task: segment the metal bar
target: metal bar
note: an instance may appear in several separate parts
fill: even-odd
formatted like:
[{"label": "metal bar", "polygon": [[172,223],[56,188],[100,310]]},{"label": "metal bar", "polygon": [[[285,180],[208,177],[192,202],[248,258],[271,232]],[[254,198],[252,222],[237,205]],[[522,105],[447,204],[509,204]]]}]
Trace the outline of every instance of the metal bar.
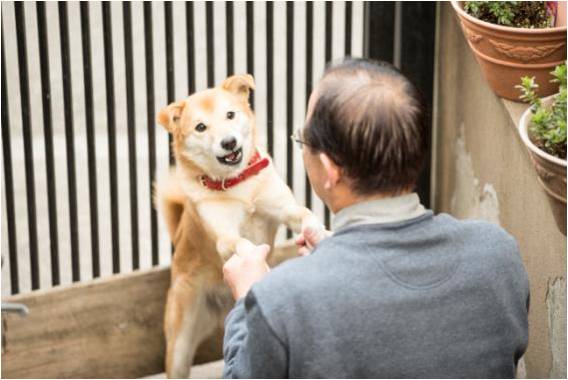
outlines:
[{"label": "metal bar", "polygon": [[325,5],[325,63],[326,64],[331,60],[332,54],[332,32],[333,2],[326,2]]},{"label": "metal bar", "polygon": [[401,59],[401,40],[402,18],[401,20],[402,14],[402,5],[401,1],[396,1],[394,8],[394,22],[393,45],[393,59],[392,61],[394,66],[400,69]]},{"label": "metal bar", "polygon": [[[165,2],[164,6],[165,20],[166,69],[167,79],[167,97],[168,103],[175,102],[175,83],[174,60],[173,26],[172,2]],[[168,134],[169,163],[171,167],[175,164],[175,160],[172,146],[173,138],[171,134]],[[171,254],[174,255],[174,246],[172,242],[170,246]]]},{"label": "metal bar", "polygon": [[153,35],[152,6],[152,2],[144,2],[144,20],[146,71],[146,95],[147,117],[148,148],[149,156],[149,194],[151,195],[149,200],[150,212],[151,240],[151,244],[152,266],[159,265],[159,249],[157,212],[153,200],[153,185],[155,180],[156,164],[156,143],[155,108],[154,73],[153,48]]},{"label": "metal bar", "polygon": [[78,238],[78,230],[76,188],[75,152],[74,143],[74,127],[72,103],[73,99],[72,94],[69,39],[68,22],[67,3],[63,2],[58,3],[61,46],[62,79],[63,83],[64,112],[66,140],[67,168],[69,201],[71,248],[72,280],[75,282],[80,280],[80,262]]},{"label": "metal bar", "polygon": [[[326,66],[331,60],[332,54],[332,46],[333,14],[333,2],[325,2],[325,13],[325,62]],[[330,228],[330,211],[326,204],[324,210],[324,224],[328,230]]]},{"label": "metal bar", "polygon": [[106,95],[107,121],[108,147],[110,179],[109,183],[110,189],[111,233],[112,237],[112,267],[113,273],[120,273],[120,252],[119,229],[118,194],[117,169],[116,130],[115,105],[114,92],[114,75],[113,52],[111,11],[109,2],[103,2],[102,5],[105,69]]},{"label": "metal bar", "polygon": [[274,95],[273,76],[273,31],[273,2],[269,1],[266,4],[266,40],[267,62],[267,149],[270,156],[273,156],[274,124],[273,116],[274,110],[274,106],[273,99]]},{"label": "metal bar", "polygon": [[[286,118],[287,124],[286,126],[287,136],[293,135],[294,130],[293,121],[294,111],[294,36],[294,2],[286,2],[286,30],[287,34],[286,49]],[[287,184],[293,191],[293,156],[293,146],[290,139],[286,138],[287,165]]]},{"label": "metal bar", "polygon": [[2,22],[1,59],[1,78],[2,104],[1,115],[3,150],[4,181],[5,185],[6,209],[9,250],[10,282],[11,295],[19,293],[18,266],[17,241],[15,217],[14,196],[12,155],[10,129],[10,123],[8,103],[7,80],[5,66],[4,37],[3,26]]},{"label": "metal bar", "polygon": [[1,312],[4,313],[15,313],[20,315],[21,316],[27,316],[29,313],[29,309],[26,305],[17,303],[6,302],[2,302],[1,305]]},{"label": "metal bar", "polygon": [[[254,75],[254,3],[251,1],[246,1],[246,24],[247,58],[247,72],[252,75]],[[250,93],[250,104],[252,109],[254,109],[255,97],[254,91]]]},{"label": "metal bar", "polygon": [[227,76],[230,76],[234,74],[234,38],[233,40],[234,32],[233,2],[227,0],[226,5],[226,30],[227,52]]},{"label": "metal bar", "polygon": [[390,1],[386,2],[368,2],[365,7],[367,23],[365,33],[367,50],[365,55],[370,58],[389,62],[393,63],[394,53],[394,26],[395,10],[394,2]]},{"label": "metal bar", "polygon": [[[306,104],[308,104],[309,98],[312,90],[313,72],[313,2],[307,2],[306,5],[306,89],[305,93],[306,99]],[[305,180],[306,185],[305,188],[305,202],[307,208],[311,209],[312,205],[312,191],[309,178],[306,173]]]},{"label": "metal bar", "polygon": [[188,86],[189,94],[193,94],[195,91],[195,83],[196,79],[195,72],[195,42],[194,19],[194,6],[193,2],[186,2],[186,19],[187,41],[187,51],[188,73]]},{"label": "metal bar", "polygon": [[136,159],[137,161],[136,148],[135,109],[134,108],[135,97],[134,88],[134,72],[133,59],[131,2],[123,2],[123,9],[124,47],[125,57],[126,83],[127,119],[128,150],[129,162],[130,198],[131,233],[132,255],[132,266],[134,270],[139,269],[139,241],[137,176]]},{"label": "metal bar", "polygon": [[213,2],[206,2],[206,36],[207,54],[206,52],[207,60],[207,87],[214,87],[215,83],[214,73],[215,63],[214,38]]},{"label": "metal bar", "polygon": [[[174,62],[173,24],[172,3],[170,2],[165,2],[164,6],[165,16],[165,30],[166,58],[167,80],[167,101],[170,103],[175,101],[175,85]],[[174,165],[175,161],[172,149],[172,135],[168,133],[169,151],[169,161],[170,165]]]},{"label": "metal bar", "polygon": [[38,289],[40,285],[39,278],[39,265],[37,239],[37,228],[34,167],[33,168],[34,159],[30,111],[28,66],[27,57],[27,50],[25,16],[22,2],[15,2],[16,29],[18,52],[19,78],[21,101],[21,112],[24,143],[26,190],[28,217],[28,227],[30,246],[31,282],[32,290]]},{"label": "metal bar", "polygon": [[[436,23],[436,3],[401,3],[401,24],[406,25],[412,21],[413,25],[412,32],[401,27],[401,50],[400,55],[401,71],[407,75],[423,94],[428,110],[432,110],[433,98],[434,68],[435,34]],[[425,158],[425,164],[417,183],[417,191],[424,206],[430,208],[431,154],[431,115],[428,115],[429,124],[427,139],[428,143],[427,154]]]},{"label": "metal bar", "polygon": [[38,29],[38,34],[41,80],[42,103],[46,165],[47,190],[48,202],[50,245],[51,272],[52,286],[60,285],[59,253],[56,190],[56,180],[54,164],[54,157],[51,102],[50,73],[46,19],[44,2],[37,2],[36,5]]},{"label": "metal bar", "polygon": [[[287,35],[286,40],[286,128],[287,136],[291,136],[294,131],[294,101],[293,103],[294,95],[294,2],[286,2],[286,31]],[[287,158],[286,167],[287,185],[293,190],[294,186],[293,182],[294,176],[293,166],[294,160],[293,144],[288,137],[286,140],[286,148]],[[286,234],[288,238],[292,237],[292,233],[290,229],[287,229]]]},{"label": "metal bar", "polygon": [[90,213],[91,236],[92,273],[94,278],[100,277],[100,259],[99,242],[98,219],[97,180],[96,157],[96,147],[94,131],[94,114],[91,52],[90,29],[89,2],[80,2],[81,24],[81,30],[83,54],[83,63],[85,102],[88,165]]},{"label": "metal bar", "polygon": [[345,56],[351,56],[352,44],[352,3],[348,0],[345,5],[345,49],[344,47],[345,52]]}]

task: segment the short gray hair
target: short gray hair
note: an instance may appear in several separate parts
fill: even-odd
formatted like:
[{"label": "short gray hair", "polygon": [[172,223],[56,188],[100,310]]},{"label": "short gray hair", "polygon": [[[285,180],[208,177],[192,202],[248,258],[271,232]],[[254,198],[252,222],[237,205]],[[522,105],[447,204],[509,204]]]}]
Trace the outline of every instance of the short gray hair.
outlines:
[{"label": "short gray hair", "polygon": [[315,102],[304,132],[305,141],[312,149],[326,153],[337,165],[341,167],[352,184],[353,190],[359,194],[386,193],[397,193],[415,186],[424,163],[428,144],[428,125],[425,105],[421,93],[410,81],[393,66],[387,63],[365,59],[347,59],[328,68],[318,86]]}]

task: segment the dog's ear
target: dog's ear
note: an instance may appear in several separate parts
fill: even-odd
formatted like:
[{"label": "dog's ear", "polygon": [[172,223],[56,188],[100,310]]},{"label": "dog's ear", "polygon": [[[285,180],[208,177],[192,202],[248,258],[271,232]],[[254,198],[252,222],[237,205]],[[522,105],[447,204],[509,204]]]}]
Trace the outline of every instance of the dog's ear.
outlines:
[{"label": "dog's ear", "polygon": [[157,118],[157,122],[163,126],[169,133],[173,133],[182,114],[186,104],[185,100],[169,104],[167,107],[162,108],[158,113]]},{"label": "dog's ear", "polygon": [[234,75],[225,79],[221,85],[221,88],[242,97],[247,101],[249,96],[250,90],[255,90],[255,84],[253,76],[249,74],[242,74],[240,75]]}]

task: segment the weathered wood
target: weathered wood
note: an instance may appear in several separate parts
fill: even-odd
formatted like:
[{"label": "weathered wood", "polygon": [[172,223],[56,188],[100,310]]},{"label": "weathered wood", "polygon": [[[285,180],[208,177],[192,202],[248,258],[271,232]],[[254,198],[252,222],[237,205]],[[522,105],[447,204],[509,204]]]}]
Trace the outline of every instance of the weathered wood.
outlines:
[{"label": "weathered wood", "polygon": [[[5,344],[3,348],[1,378],[135,378],[164,372],[164,358],[165,342],[163,332],[163,320],[166,296],[170,281],[170,268],[156,268],[146,271],[140,271],[49,290],[32,292],[27,294],[8,297],[3,301],[23,303],[29,307],[29,316],[3,315]],[[218,330],[215,335],[201,345],[194,360],[196,364],[222,359],[222,330]],[[275,255],[279,261],[294,254],[294,249],[288,244],[276,249]]]},{"label": "weathered wood", "polygon": [[[2,378],[131,378],[164,372],[164,354],[163,317],[167,290],[169,286],[169,268],[157,268],[148,271],[138,272],[47,291],[40,291],[8,298],[10,302],[22,302],[30,308],[30,314],[26,317],[3,315],[6,322],[4,352],[2,356]],[[196,358],[196,364],[221,359],[222,332],[218,332],[216,336],[203,344]]]}]

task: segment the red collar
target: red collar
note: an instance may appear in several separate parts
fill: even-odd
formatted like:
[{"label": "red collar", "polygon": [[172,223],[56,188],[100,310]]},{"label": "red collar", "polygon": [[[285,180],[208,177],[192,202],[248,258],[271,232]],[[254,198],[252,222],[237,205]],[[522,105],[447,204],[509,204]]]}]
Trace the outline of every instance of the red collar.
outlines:
[{"label": "red collar", "polygon": [[259,153],[260,152],[256,151],[245,170],[241,172],[238,176],[221,180],[222,181],[216,181],[205,175],[201,176],[200,178],[202,185],[203,185],[212,190],[221,191],[226,190],[242,182],[250,177],[259,173],[262,169],[266,168],[269,164],[269,158],[261,158]]}]

